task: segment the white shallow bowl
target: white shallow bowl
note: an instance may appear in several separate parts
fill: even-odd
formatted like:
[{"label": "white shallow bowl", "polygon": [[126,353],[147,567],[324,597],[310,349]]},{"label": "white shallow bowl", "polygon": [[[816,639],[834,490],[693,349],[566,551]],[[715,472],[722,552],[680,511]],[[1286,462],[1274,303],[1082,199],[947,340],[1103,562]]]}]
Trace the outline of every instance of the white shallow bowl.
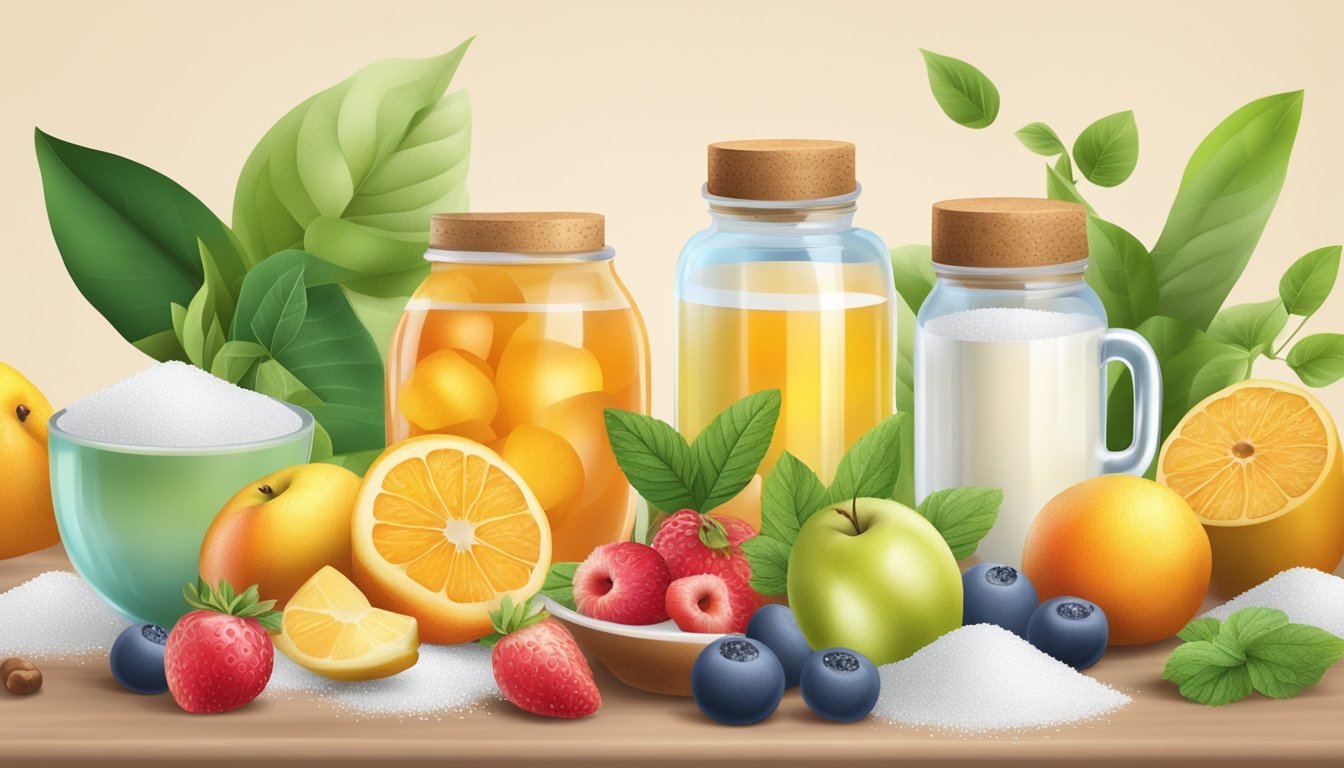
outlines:
[{"label": "white shallow bowl", "polygon": [[723,635],[683,632],[671,620],[654,625],[634,626],[604,621],[585,616],[543,596],[546,610],[569,629],[585,654],[597,659],[624,683],[641,690],[665,695],[690,696],[690,674],[694,661],[704,647]]}]

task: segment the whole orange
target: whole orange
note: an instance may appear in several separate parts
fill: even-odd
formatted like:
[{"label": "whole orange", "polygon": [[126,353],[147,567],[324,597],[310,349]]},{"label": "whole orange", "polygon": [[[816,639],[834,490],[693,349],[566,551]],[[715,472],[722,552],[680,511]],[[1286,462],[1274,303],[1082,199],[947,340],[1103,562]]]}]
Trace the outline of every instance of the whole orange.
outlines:
[{"label": "whole orange", "polygon": [[1208,589],[1211,575],[1211,551],[1208,537],[1191,508],[1179,494],[1153,481],[1127,475],[1108,475],[1080,482],[1057,495],[1041,510],[1027,536],[1021,567],[1035,586],[1042,601],[1061,596],[1075,596],[1094,602],[1107,614],[1111,645],[1144,644],[1172,637],[1197,613]]}]

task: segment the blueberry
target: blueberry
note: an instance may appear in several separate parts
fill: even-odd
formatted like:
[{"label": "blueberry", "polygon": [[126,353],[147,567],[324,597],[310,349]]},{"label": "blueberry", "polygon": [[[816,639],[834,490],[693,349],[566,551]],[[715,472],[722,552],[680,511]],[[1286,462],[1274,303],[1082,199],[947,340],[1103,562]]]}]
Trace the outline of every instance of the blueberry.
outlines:
[{"label": "blueberry", "polygon": [[768,646],[779,660],[784,671],[786,689],[798,686],[803,665],[814,651],[799,628],[790,607],[778,604],[766,604],[753,614],[746,628],[746,636]]},{"label": "blueberry", "polygon": [[777,657],[767,645],[739,636],[726,636],[707,645],[696,659],[691,672],[691,687],[696,703],[705,715],[720,723],[736,725],[752,724],[768,718],[780,703],[785,687],[785,674]]},{"label": "blueberry", "polygon": [[168,633],[163,627],[153,624],[137,624],[126,628],[114,642],[109,657],[112,674],[120,684],[132,691],[143,694],[159,694],[168,691],[164,665],[164,652]]},{"label": "blueberry", "polygon": [[1079,670],[1085,669],[1096,663],[1105,651],[1108,640],[1108,622],[1102,609],[1094,604],[1076,597],[1056,597],[1041,604],[1031,616],[1027,631],[1027,639],[1041,651]]},{"label": "blueberry", "polygon": [[868,658],[856,651],[846,648],[834,647],[817,651],[810,655],[802,669],[800,686],[802,698],[815,714],[831,720],[849,722],[860,720],[867,716],[874,707],[880,693],[880,680],[878,671]]},{"label": "blueberry", "polygon": [[1027,636],[1028,622],[1039,603],[1035,588],[1025,575],[1010,566],[993,563],[979,563],[962,574],[964,602],[963,607],[963,625],[984,623],[997,625],[1015,633],[1023,638]]}]

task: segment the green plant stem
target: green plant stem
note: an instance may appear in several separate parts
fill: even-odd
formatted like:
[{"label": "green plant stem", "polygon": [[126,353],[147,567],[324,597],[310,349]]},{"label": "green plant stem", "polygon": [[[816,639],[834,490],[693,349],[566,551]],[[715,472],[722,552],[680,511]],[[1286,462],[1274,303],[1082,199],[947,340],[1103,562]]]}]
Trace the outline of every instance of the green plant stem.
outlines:
[{"label": "green plant stem", "polygon": [[1273,352],[1272,359],[1277,359],[1280,355],[1288,346],[1302,329],[1310,316],[1304,316],[1299,322],[1297,326],[1280,347]]}]

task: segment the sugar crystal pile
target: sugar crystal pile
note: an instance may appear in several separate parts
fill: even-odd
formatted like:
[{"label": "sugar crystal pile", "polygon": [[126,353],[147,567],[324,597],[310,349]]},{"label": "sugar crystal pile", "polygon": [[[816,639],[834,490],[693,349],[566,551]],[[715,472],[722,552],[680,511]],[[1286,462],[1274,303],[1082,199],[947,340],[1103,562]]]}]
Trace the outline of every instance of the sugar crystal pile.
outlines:
[{"label": "sugar crystal pile", "polygon": [[1131,698],[1083,674],[1040,651],[1015,634],[996,625],[978,624],[955,629],[904,660],[880,667],[881,693],[873,715],[903,724],[970,733],[1050,727],[1101,716],[1129,705]]},{"label": "sugar crystal pile", "polygon": [[211,447],[235,445],[280,438],[301,428],[301,417],[280,402],[226,382],[184,362],[164,362],[72,403],[56,422],[58,428],[80,438],[113,444],[164,448]]},{"label": "sugar crystal pile", "polygon": [[38,659],[108,652],[119,634],[130,622],[109,608],[80,576],[69,571],[49,571],[0,594],[0,656],[24,656]]},{"label": "sugar crystal pile", "polygon": [[294,698],[295,693],[313,697],[355,714],[376,717],[425,717],[469,708],[483,701],[500,698],[491,666],[491,650],[474,644],[453,646],[422,645],[417,663],[409,669],[389,678],[359,682],[343,682],[331,680],[304,669],[280,654],[276,654],[273,674],[264,695],[273,698]]},{"label": "sugar crystal pile", "polygon": [[1223,620],[1239,609],[1249,607],[1271,608],[1283,611],[1293,623],[1312,625],[1344,638],[1344,579],[1312,568],[1298,567],[1280,573],[1205,614],[1206,617]]}]

